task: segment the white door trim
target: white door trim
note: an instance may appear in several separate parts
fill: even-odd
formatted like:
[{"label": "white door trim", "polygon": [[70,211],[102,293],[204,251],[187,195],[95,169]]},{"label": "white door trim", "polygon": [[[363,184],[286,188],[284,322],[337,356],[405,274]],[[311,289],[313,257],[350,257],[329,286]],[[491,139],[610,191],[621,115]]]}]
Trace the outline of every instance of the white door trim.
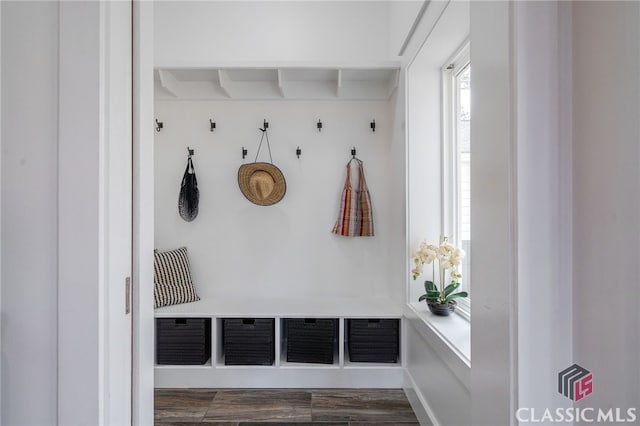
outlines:
[{"label": "white door trim", "polygon": [[152,1],[134,0],[133,29],[134,103],[133,115],[134,135],[133,145],[134,149],[133,230],[133,357],[133,425],[153,425],[154,353],[153,282],[154,215],[153,122],[154,96],[153,92],[154,10]]}]

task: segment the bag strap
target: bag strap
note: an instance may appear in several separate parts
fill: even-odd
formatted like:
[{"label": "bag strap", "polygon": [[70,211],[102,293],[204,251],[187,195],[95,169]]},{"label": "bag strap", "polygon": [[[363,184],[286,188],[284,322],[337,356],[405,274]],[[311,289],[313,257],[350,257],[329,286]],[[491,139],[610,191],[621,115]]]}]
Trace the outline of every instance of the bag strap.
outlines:
[{"label": "bag strap", "polygon": [[[184,177],[186,177],[186,175],[194,172],[193,169],[193,165],[191,159],[192,158],[188,158],[187,163],[184,174]],[[191,173],[190,171],[190,167],[192,171]]]},{"label": "bag strap", "polygon": [[364,170],[363,166],[363,162],[358,160],[359,172],[359,183],[358,190],[361,191],[366,191],[368,190],[365,178]]},{"label": "bag strap", "polygon": [[186,166],[182,181],[182,185],[184,185],[188,177],[188,175],[193,175],[193,176],[195,180],[195,170],[191,157],[189,157],[187,162],[187,166]]},{"label": "bag strap", "polygon": [[259,144],[255,159],[254,158],[254,163],[257,162],[258,157],[262,146],[263,141],[266,137],[267,146],[270,160],[270,163],[273,164],[272,156],[271,152],[267,129],[263,129],[265,130],[259,129],[262,131],[262,135]]},{"label": "bag strap", "polygon": [[351,166],[352,162],[355,161],[357,162],[359,170],[359,177],[358,189],[362,188],[361,187],[361,183],[363,175],[364,177],[364,171],[363,173],[362,166],[363,162],[359,159],[355,157],[353,157],[347,164],[347,176],[346,185],[351,188],[352,187],[351,182],[351,175],[352,177]]},{"label": "bag strap", "polygon": [[346,169],[347,167],[347,172],[345,184],[345,188],[350,188],[352,187],[351,182],[351,177],[352,173],[351,166],[351,162],[350,160],[347,164]]}]

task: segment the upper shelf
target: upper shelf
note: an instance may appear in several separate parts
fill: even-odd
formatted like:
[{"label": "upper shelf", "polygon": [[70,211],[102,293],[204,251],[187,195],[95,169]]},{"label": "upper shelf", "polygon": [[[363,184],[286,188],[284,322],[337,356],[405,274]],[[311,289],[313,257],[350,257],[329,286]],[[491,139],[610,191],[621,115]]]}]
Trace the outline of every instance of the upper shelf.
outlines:
[{"label": "upper shelf", "polygon": [[240,100],[305,99],[388,100],[397,87],[399,78],[399,68],[395,67],[361,69],[349,68],[220,68],[198,69],[157,69],[155,73],[155,98],[162,100]]}]

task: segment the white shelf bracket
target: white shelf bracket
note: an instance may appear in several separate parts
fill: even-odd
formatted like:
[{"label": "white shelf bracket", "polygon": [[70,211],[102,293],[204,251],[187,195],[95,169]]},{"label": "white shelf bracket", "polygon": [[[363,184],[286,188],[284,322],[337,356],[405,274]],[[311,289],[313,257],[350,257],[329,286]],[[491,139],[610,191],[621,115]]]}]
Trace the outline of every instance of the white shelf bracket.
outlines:
[{"label": "white shelf bracket", "polygon": [[160,84],[164,90],[165,90],[171,95],[175,97],[179,97],[177,91],[178,93],[177,87],[178,83],[174,76],[170,72],[166,70],[158,70],[158,75]]},{"label": "white shelf bracket", "polygon": [[219,86],[221,90],[227,98],[232,98],[229,89],[231,85],[231,81],[227,74],[224,70],[220,69],[219,68],[218,73]]},{"label": "white shelf bracket", "polygon": [[284,87],[283,70],[278,68],[277,73],[277,80],[278,88],[280,95],[282,98],[286,98]]},{"label": "white shelf bracket", "polygon": [[342,71],[343,70],[339,69],[337,70],[338,74],[336,82],[336,97],[340,98],[341,97],[342,87]]}]

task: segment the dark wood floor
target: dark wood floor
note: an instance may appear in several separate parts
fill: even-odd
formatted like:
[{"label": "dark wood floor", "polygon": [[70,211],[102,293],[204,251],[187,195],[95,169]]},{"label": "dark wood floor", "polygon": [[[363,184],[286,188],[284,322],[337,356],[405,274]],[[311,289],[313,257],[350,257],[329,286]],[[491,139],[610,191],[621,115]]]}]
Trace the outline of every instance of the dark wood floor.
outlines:
[{"label": "dark wood floor", "polygon": [[289,426],[319,426],[323,425],[340,426],[392,426],[415,426],[419,424],[402,389],[287,389],[271,390],[267,389],[241,390],[181,389],[156,389],[155,394],[155,424],[161,426],[187,426],[200,425],[204,422],[212,422],[219,426],[246,426],[270,424],[285,424]]}]

